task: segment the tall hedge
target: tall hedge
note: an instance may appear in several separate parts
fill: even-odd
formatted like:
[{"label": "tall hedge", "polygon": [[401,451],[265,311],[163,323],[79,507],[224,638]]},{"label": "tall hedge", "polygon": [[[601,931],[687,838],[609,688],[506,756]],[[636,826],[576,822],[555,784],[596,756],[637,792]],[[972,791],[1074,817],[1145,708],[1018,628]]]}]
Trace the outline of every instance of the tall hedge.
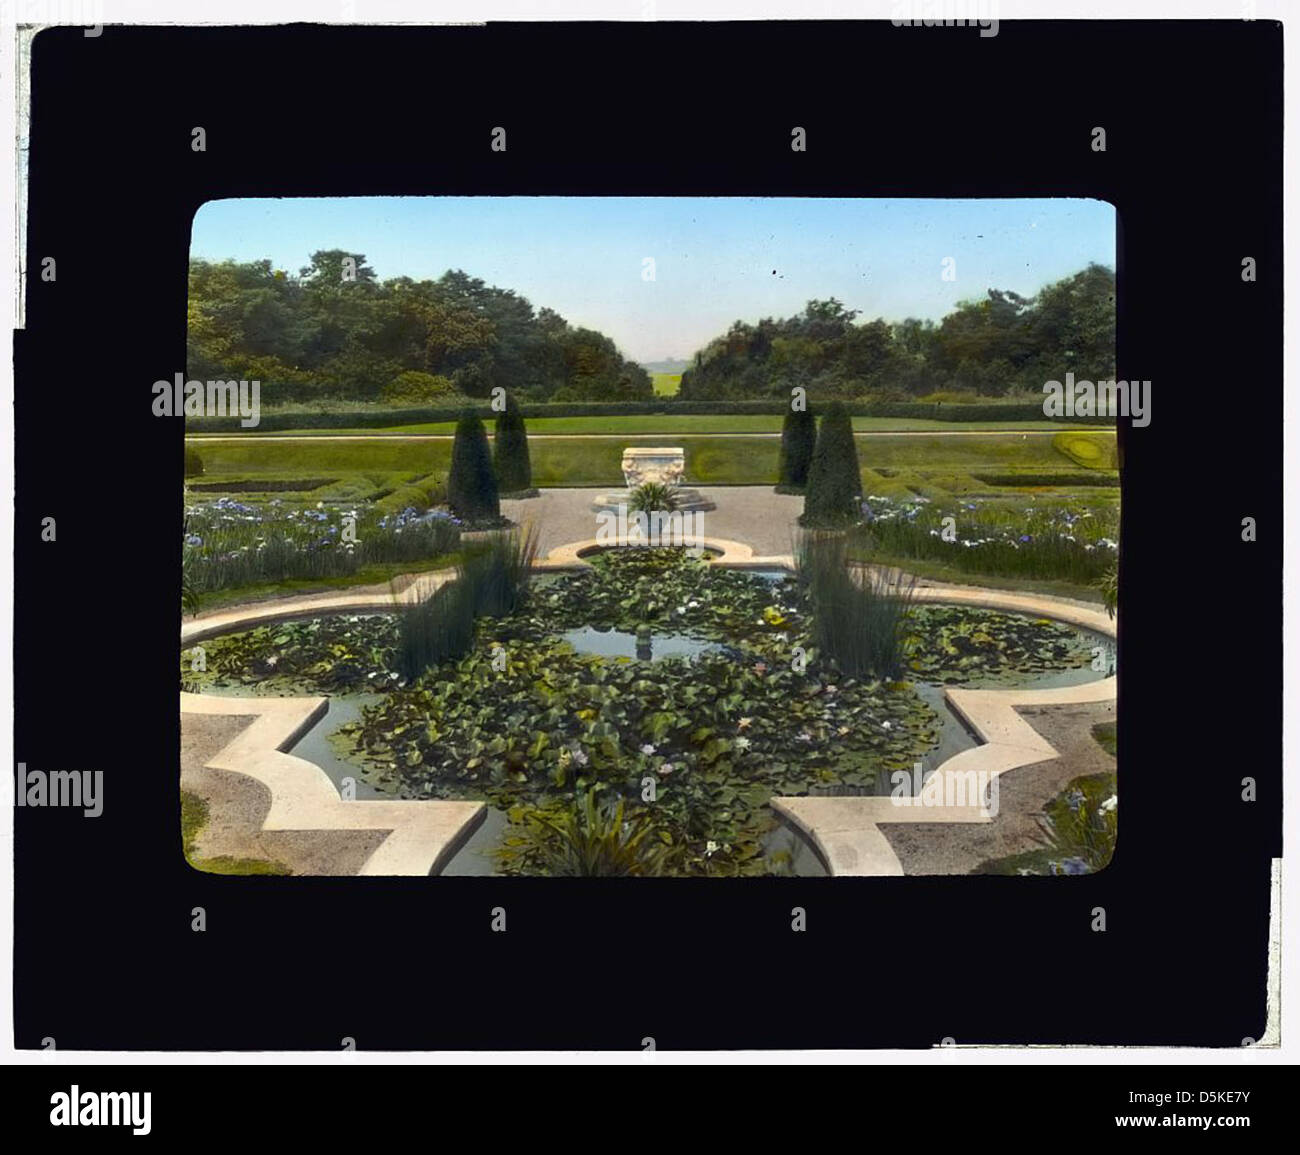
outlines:
[{"label": "tall hedge", "polygon": [[524,418],[512,395],[507,395],[505,409],[497,416],[495,426],[494,461],[499,492],[506,494],[522,492],[532,489],[531,463]]},{"label": "tall hedge", "polygon": [[802,523],[811,526],[831,526],[847,524],[856,520],[859,514],[858,500],[861,493],[861,475],[850,415],[842,403],[835,402],[830,405],[821,421],[808,474]]},{"label": "tall hedge", "polygon": [[454,512],[463,519],[475,520],[500,517],[499,495],[485,428],[479,416],[474,411],[466,411],[461,416],[456,427],[447,486],[448,502]]},{"label": "tall hedge", "polygon": [[806,484],[816,440],[816,422],[812,413],[807,409],[787,412],[783,423],[779,469],[779,487],[803,488]]},{"label": "tall hedge", "polygon": [[[464,405],[399,407],[377,404],[348,403],[335,409],[326,401],[314,407],[304,404],[283,409],[263,404],[260,432],[307,428],[385,428],[398,425],[432,423],[457,420]],[[651,401],[544,403],[522,405],[521,410],[527,419],[554,417],[656,415],[783,415],[789,412],[789,399],[749,400],[680,401],[674,398],[661,398]],[[1022,403],[937,404],[918,402],[875,402],[854,400],[846,403],[853,417],[923,418],[955,423],[1000,421],[1013,422],[1045,420],[1042,402]],[[240,432],[240,416],[186,417],[187,433]],[[1077,417],[1060,420],[1069,425],[1115,427],[1114,417]],[[491,412],[484,402],[475,405],[485,415]]]}]

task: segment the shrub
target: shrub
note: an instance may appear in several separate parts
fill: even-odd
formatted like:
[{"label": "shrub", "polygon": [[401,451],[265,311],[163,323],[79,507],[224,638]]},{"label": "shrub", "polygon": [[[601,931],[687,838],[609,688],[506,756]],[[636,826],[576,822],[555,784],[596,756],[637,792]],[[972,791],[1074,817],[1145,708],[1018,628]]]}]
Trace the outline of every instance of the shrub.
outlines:
[{"label": "shrub", "polygon": [[678,506],[677,498],[670,486],[655,482],[645,482],[634,489],[629,496],[628,503],[629,511],[649,513],[658,512],[675,512]]},{"label": "shrub", "polygon": [[383,399],[389,403],[426,404],[448,403],[457,399],[459,395],[455,385],[449,378],[417,371],[404,371],[383,388]]},{"label": "shrub", "polygon": [[199,452],[187,444],[184,451],[184,476],[188,478],[202,475],[204,471],[203,462]]},{"label": "shrub", "polygon": [[802,489],[807,483],[808,473],[816,441],[816,422],[812,413],[805,409],[787,412],[783,424],[779,470],[779,486],[793,490]]},{"label": "shrub", "polygon": [[446,500],[446,480],[441,474],[431,474],[398,487],[374,502],[375,511],[382,513],[400,513],[410,507],[422,512]]},{"label": "shrub", "polygon": [[526,429],[522,413],[512,396],[507,396],[506,409],[497,416],[495,428],[494,461],[499,492],[505,494],[520,493],[532,490],[532,474]]},{"label": "shrub", "polygon": [[861,475],[850,415],[842,403],[836,402],[831,404],[821,421],[807,477],[804,512],[800,522],[808,527],[850,525],[858,517],[861,488]]},{"label": "shrub", "polygon": [[474,411],[465,411],[459,420],[455,432],[447,488],[449,505],[457,515],[467,520],[491,519],[500,517],[499,493],[483,422]]}]

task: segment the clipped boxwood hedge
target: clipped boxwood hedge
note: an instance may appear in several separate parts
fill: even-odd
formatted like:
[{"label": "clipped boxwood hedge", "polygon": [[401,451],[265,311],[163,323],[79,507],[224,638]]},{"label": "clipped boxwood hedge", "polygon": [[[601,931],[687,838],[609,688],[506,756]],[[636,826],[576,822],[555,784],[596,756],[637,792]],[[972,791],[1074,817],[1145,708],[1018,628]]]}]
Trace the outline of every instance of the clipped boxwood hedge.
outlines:
[{"label": "clipped boxwood hedge", "polygon": [[[781,416],[789,411],[789,399],[684,401],[662,398],[644,401],[521,404],[520,411],[524,419],[650,415],[764,415]],[[299,429],[370,428],[455,421],[464,413],[464,406],[400,408],[377,406],[370,409],[326,412],[263,412],[258,429],[264,431]],[[1040,402],[941,404],[919,402],[843,402],[851,416],[938,420],[949,422],[1046,420]],[[225,417],[190,417],[185,420],[188,433],[242,432],[238,415]],[[1070,423],[1113,427],[1113,417],[1071,418]],[[492,420],[495,416],[486,399],[475,406],[482,420]],[[812,411],[819,414],[825,407],[813,404]]]}]

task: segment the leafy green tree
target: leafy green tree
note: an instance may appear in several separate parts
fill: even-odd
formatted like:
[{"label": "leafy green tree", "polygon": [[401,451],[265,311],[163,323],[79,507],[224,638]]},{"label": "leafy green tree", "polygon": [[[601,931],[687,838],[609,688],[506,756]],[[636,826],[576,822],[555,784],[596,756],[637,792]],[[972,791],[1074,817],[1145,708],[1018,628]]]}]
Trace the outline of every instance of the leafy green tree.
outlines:
[{"label": "leafy green tree", "polygon": [[384,400],[395,403],[422,404],[444,404],[455,399],[458,395],[453,382],[448,378],[413,370],[406,370],[395,377],[384,389]]},{"label": "leafy green tree", "polygon": [[808,475],[802,524],[809,526],[829,526],[846,525],[856,520],[859,514],[859,499],[861,492],[861,472],[849,413],[842,403],[836,401],[830,405],[821,421]]},{"label": "leafy green tree", "polygon": [[506,494],[523,492],[532,489],[532,477],[528,442],[524,418],[512,394],[507,396],[505,409],[497,416],[495,425],[494,460],[497,483],[500,492]]},{"label": "leafy green tree", "polygon": [[779,469],[779,487],[802,490],[807,483],[808,473],[816,443],[816,421],[810,410],[804,409],[787,412],[783,423]]},{"label": "leafy green tree", "polygon": [[485,428],[482,421],[474,411],[468,409],[458,421],[453,442],[451,462],[447,485],[448,502],[454,512],[463,519],[472,521],[492,519],[500,516],[499,493],[493,467]]}]

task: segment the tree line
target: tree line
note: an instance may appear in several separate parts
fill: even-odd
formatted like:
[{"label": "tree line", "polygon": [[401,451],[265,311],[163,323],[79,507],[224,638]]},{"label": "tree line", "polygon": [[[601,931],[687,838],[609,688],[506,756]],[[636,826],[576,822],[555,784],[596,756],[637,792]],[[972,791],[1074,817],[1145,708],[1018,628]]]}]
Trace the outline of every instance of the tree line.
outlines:
[{"label": "tree line", "polygon": [[524,402],[651,399],[652,380],[642,367],[625,359],[608,336],[571,324],[550,308],[535,309],[524,297],[453,269],[434,281],[397,277],[380,281],[363,256],[336,249],[317,251],[296,275],[273,267],[269,259],[249,262],[191,260],[189,272],[188,373],[194,379],[259,379],[265,404],[336,399],[419,405],[487,397],[501,387]]},{"label": "tree line", "polygon": [[[336,249],[317,251],[297,274],[274,268],[269,259],[249,262],[192,260],[189,268],[188,372],[191,379],[259,379],[264,405],[340,400],[414,407],[452,405],[505,389],[521,403],[650,401],[654,396],[650,376],[641,366],[624,358],[609,336],[570,323],[554,311],[455,269],[432,281],[398,277],[380,281],[363,256]],[[1115,273],[1094,263],[1030,297],[991,288],[983,299],[963,302],[939,322],[866,320],[834,298],[810,301],[797,317],[737,322],[698,351],[683,375],[678,398],[689,402],[787,398],[796,386],[821,399],[901,401],[950,392],[988,396],[1041,392],[1043,383],[1070,371],[1094,381],[1115,376]]]},{"label": "tree line", "polygon": [[1041,392],[1043,383],[1073,369],[1091,380],[1115,377],[1115,273],[1104,265],[1090,264],[1086,269],[1045,287],[1032,298],[991,288],[983,299],[963,302],[937,324],[912,318],[892,323],[881,319],[865,322],[835,298],[810,301],[798,317],[737,322],[698,352],[682,379],[679,395],[684,400],[748,399],[789,395],[792,388],[801,387],[820,398],[903,400],[951,391],[988,396]]}]

